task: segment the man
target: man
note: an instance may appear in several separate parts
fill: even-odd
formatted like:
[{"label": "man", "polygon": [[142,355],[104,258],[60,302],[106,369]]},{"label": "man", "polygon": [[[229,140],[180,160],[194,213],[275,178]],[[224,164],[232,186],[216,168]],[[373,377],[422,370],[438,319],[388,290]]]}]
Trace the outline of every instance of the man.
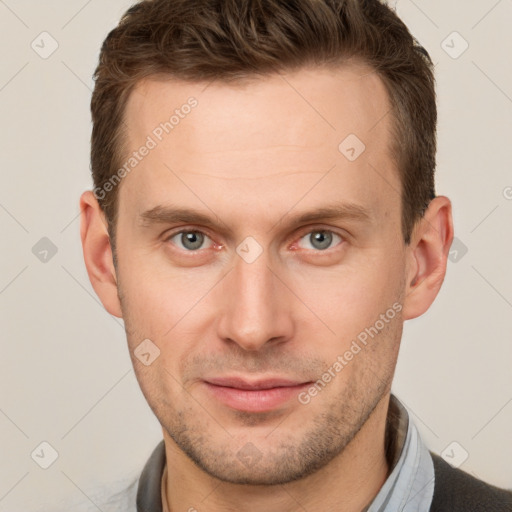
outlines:
[{"label": "man", "polygon": [[431,306],[443,282],[453,231],[450,199],[435,194],[436,109],[432,62],[391,9],[376,0],[146,0],[133,6],[106,39],[101,52],[93,98],[92,170],[95,188],[81,196],[83,254],[92,285],[108,311],[125,321],[128,344],[138,381],[163,430],[164,439],[148,461],[137,486],[138,511],[422,511],[512,510],[512,494],[476,480],[429,452],[391,387],[404,321],[420,316]]}]

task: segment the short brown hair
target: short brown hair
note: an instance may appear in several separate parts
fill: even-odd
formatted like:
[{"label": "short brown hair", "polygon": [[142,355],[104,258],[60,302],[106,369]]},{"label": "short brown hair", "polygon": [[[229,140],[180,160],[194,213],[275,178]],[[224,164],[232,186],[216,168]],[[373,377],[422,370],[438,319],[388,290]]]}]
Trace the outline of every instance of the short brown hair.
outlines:
[{"label": "short brown hair", "polygon": [[[91,166],[95,189],[102,189],[115,174],[123,159],[123,118],[127,101],[136,84],[145,78],[162,74],[188,81],[230,81],[305,67],[311,65],[340,65],[349,58],[355,58],[375,69],[386,87],[392,106],[392,145],[390,152],[401,177],[402,228],[404,240],[408,244],[415,223],[424,213],[431,199],[435,197],[434,182],[437,114],[433,66],[428,54],[413,37],[394,11],[380,0],[143,0],[131,7],[125,14],[117,27],[110,32],[102,46],[91,104],[93,126],[91,145]],[[111,238],[114,243],[118,187],[113,186],[99,201],[108,221]]]}]

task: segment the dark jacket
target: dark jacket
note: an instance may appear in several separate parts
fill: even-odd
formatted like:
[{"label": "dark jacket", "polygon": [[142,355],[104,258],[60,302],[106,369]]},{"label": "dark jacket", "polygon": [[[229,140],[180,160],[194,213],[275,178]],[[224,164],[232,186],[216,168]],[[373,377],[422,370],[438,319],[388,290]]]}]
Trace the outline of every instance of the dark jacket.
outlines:
[{"label": "dark jacket", "polygon": [[512,492],[495,487],[475,478],[462,470],[453,468],[439,456],[431,452],[435,473],[435,482],[433,500],[429,512],[512,512]]}]

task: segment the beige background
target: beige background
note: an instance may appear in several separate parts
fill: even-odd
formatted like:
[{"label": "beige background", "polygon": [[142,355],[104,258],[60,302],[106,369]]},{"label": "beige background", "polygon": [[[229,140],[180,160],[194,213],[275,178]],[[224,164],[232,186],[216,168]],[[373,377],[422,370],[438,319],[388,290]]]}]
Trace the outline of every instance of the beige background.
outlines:
[{"label": "beige background", "polygon": [[[0,371],[0,511],[50,510],[59,500],[88,500],[98,484],[113,490],[135,477],[162,434],[138,388],[127,352],[122,323],[105,312],[92,291],[83,265],[79,240],[78,198],[81,191],[90,187],[89,157],[91,77],[102,41],[131,2],[124,0],[0,0],[0,40],[3,50],[0,70],[1,148],[0,226],[2,237],[0,268],[0,305],[2,328]],[[426,316],[407,323],[393,391],[404,401],[430,448],[459,459],[469,454],[461,468],[497,485],[512,488],[512,369],[512,272],[510,266],[512,259],[512,76],[510,54],[512,47],[512,0],[400,0],[393,5],[436,63],[439,101],[438,193],[448,195],[453,200],[457,242],[442,293]],[[55,463],[45,470],[35,463],[30,454],[45,440],[60,454]],[[39,259],[49,247],[43,237],[50,239],[58,253],[48,252],[46,263]],[[52,44],[59,47],[46,59],[39,55],[52,49]],[[460,56],[465,40],[470,46]],[[43,447],[44,457],[48,461],[49,449]]]}]

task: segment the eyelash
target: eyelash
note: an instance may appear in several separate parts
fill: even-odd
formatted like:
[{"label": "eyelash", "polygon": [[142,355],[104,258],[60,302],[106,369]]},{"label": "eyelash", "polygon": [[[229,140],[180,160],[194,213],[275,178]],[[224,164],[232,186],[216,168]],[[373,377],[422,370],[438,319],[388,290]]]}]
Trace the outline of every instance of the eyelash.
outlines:
[{"label": "eyelash", "polygon": [[[310,228],[306,231],[302,231],[299,236],[298,241],[302,240],[306,236],[316,232],[321,232],[331,234],[340,238],[342,240],[333,246],[323,250],[315,249],[305,249],[308,251],[312,251],[321,254],[325,254],[342,244],[346,239],[340,234],[332,230],[318,227],[312,229]],[[184,233],[199,233],[210,239],[214,247],[221,248],[222,246],[215,243],[209,235],[203,231],[196,229],[181,229],[166,236],[165,241],[170,242],[175,237]],[[190,250],[178,248],[178,250],[191,254],[197,254],[209,248],[202,249]],[[294,242],[293,245],[294,245],[299,242]]]}]

